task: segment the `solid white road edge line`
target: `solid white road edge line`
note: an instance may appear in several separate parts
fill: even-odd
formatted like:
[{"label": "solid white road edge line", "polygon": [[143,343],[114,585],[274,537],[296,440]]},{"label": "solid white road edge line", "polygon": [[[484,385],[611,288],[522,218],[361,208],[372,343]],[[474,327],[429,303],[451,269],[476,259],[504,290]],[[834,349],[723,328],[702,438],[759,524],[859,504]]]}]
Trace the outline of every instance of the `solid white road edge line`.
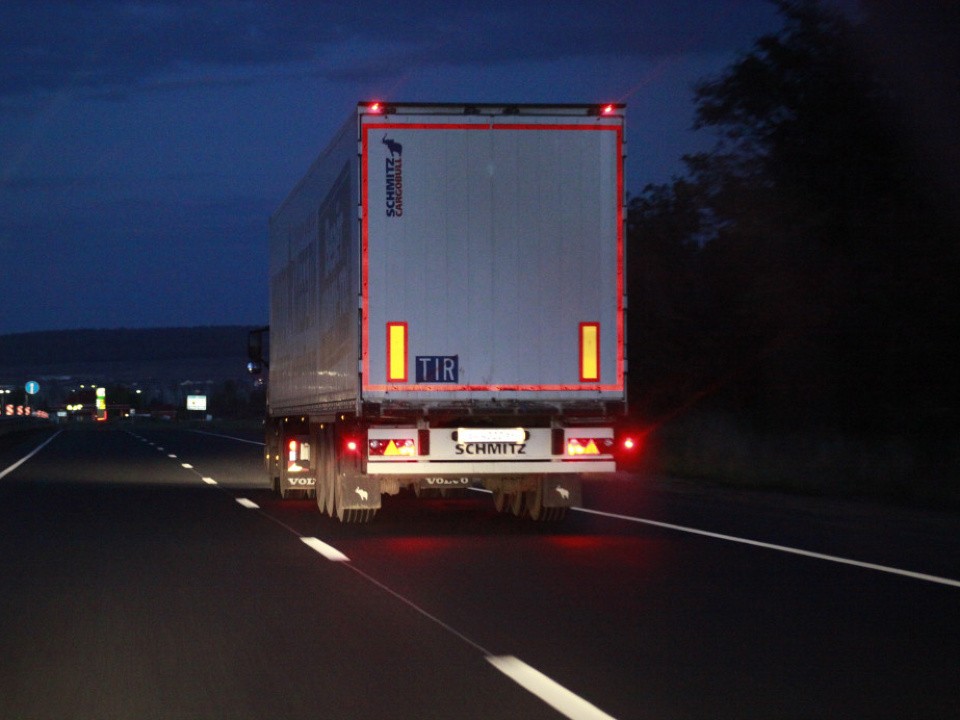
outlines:
[{"label": "solid white road edge line", "polygon": [[263,442],[249,440],[247,439],[222,434],[196,430],[187,430],[187,432],[191,432],[197,434],[206,435],[228,439],[243,443],[264,446]]},{"label": "solid white road edge line", "polygon": [[859,561],[841,557],[743,538],[727,535],[636,517],[576,507],[572,509],[578,512],[643,524],[666,529],[782,552],[886,573],[938,584],[960,588],[960,581],[948,578],[915,572],[878,564]]},{"label": "solid white road edge line", "polygon": [[329,560],[337,562],[341,562],[350,561],[347,556],[335,548],[323,542],[315,537],[300,537],[302,542]]},{"label": "solid white road edge line", "polygon": [[61,429],[21,459],[8,467],[0,473],[0,479],[1,479],[12,472],[43,449],[47,445],[63,431]]},{"label": "solid white road edge line", "polygon": [[[637,517],[578,507],[571,507],[573,511],[673,530],[777,551],[887,573],[924,581],[960,588],[960,581],[949,578],[922,573],[820,553],[759,541],[716,533]],[[490,493],[490,491],[479,488],[469,488],[478,492]]]},{"label": "solid white road edge line", "polygon": [[246,498],[236,498],[236,502],[242,506],[251,509],[259,509],[260,506],[256,503]]},{"label": "solid white road edge line", "polygon": [[540,672],[513,656],[487,656],[486,660],[509,678],[539,698],[559,712],[572,720],[613,720],[612,717],[582,698],[568,690]]}]

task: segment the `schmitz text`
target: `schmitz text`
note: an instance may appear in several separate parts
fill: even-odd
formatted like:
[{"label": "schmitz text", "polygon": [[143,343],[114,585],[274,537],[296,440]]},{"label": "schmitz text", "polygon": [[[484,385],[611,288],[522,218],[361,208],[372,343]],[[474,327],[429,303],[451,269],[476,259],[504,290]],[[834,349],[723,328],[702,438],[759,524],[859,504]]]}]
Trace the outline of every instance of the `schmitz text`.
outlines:
[{"label": "schmitz text", "polygon": [[458,443],[455,447],[455,454],[460,455],[526,455],[526,443],[492,442],[477,442],[475,443]]}]

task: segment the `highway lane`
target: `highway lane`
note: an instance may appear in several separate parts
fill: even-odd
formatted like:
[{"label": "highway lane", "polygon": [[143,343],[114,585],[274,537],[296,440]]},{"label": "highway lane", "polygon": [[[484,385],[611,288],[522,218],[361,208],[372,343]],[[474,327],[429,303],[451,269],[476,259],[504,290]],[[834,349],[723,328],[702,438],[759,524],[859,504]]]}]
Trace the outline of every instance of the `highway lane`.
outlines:
[{"label": "highway lane", "polygon": [[[58,717],[69,707],[71,717],[563,717],[494,669],[486,656],[515,656],[613,717],[955,717],[960,703],[960,588],[600,515],[574,513],[561,527],[545,527],[494,514],[488,498],[477,493],[423,502],[404,495],[389,499],[373,525],[345,527],[317,514],[311,501],[278,501],[264,488],[257,445],[160,426],[71,430],[0,482],[2,583],[0,631],[8,650],[0,681],[0,717]],[[586,483],[584,504],[590,508],[791,546],[954,578],[960,577],[957,520],[950,515],[698,487],[690,484],[624,477]],[[316,537],[348,556],[348,562],[329,562],[302,543],[301,537]]]},{"label": "highway lane", "polygon": [[240,507],[222,491],[195,481],[176,459],[117,430],[99,428],[67,431],[0,484],[1,558],[0,635],[3,639],[0,679],[0,718],[98,718],[557,717],[546,705],[504,678],[474,649],[381,592],[372,592],[368,581],[333,564],[322,562],[282,527]]}]

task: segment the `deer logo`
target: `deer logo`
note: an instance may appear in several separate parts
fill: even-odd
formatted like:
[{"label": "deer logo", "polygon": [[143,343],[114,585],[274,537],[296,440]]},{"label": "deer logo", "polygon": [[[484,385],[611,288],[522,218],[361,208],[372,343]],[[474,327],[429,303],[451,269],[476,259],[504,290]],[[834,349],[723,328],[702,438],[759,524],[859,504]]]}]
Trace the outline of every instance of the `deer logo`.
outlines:
[{"label": "deer logo", "polygon": [[382,143],[386,145],[392,157],[402,155],[402,145],[394,140],[387,138],[386,134],[382,138]]},{"label": "deer logo", "polygon": [[559,494],[563,500],[569,500],[570,496],[570,492],[565,488],[559,485],[555,489]]},{"label": "deer logo", "polygon": [[361,501],[367,501],[369,497],[369,493],[365,490],[357,486],[355,489],[355,493],[360,497]]}]

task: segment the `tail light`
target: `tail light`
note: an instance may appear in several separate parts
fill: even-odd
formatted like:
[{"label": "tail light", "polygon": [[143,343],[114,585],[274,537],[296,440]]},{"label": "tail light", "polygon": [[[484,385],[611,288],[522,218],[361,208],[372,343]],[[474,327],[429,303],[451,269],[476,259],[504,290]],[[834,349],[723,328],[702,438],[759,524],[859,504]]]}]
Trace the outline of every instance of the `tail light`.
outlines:
[{"label": "tail light", "polygon": [[368,448],[369,456],[392,457],[415,457],[417,454],[417,444],[415,438],[402,438],[398,439],[371,439],[368,443]]},{"label": "tail light", "polygon": [[613,453],[614,447],[614,442],[612,438],[592,437],[573,437],[567,438],[566,449],[566,454],[570,456],[608,455]]},{"label": "tail light", "polygon": [[651,429],[621,428],[616,431],[616,457],[619,467],[631,467],[642,460],[647,438]]},{"label": "tail light", "polygon": [[286,463],[287,471],[294,473],[310,470],[311,448],[309,441],[295,438],[291,438],[287,443],[286,450]]}]

